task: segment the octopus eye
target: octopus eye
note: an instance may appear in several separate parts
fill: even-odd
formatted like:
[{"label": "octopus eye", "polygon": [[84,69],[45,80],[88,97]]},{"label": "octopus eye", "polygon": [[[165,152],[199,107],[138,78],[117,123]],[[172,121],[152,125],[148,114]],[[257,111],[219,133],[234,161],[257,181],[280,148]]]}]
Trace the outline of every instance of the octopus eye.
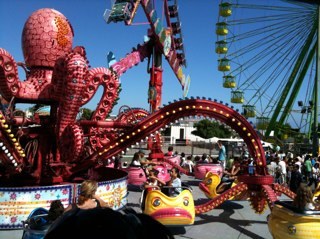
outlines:
[{"label": "octopus eye", "polygon": [[157,198],[153,201],[152,205],[153,203],[153,206],[157,207],[160,206],[161,202],[162,201],[158,198]]},{"label": "octopus eye", "polygon": [[212,179],[211,178],[207,180],[206,184],[208,185],[212,183]]},{"label": "octopus eye", "polygon": [[184,206],[188,206],[189,205],[189,201],[188,198],[185,198],[183,201]]}]

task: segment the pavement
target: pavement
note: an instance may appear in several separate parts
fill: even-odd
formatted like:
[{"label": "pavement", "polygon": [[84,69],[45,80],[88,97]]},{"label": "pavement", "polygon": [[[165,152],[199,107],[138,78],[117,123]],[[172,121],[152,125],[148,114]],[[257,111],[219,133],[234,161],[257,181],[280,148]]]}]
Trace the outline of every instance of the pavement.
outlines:
[{"label": "pavement", "polygon": [[[177,239],[214,239],[212,238],[220,239],[245,239],[249,238],[260,239],[272,239],[272,237],[268,230],[267,222],[266,218],[270,211],[269,209],[265,210],[264,214],[259,215],[252,210],[248,201],[226,201],[216,209],[200,215],[196,216],[194,225],[182,227],[170,227],[171,231]],[[196,205],[206,200],[204,195],[198,187],[199,180],[183,175],[181,180],[188,183],[192,187],[194,200]],[[139,199],[141,195],[141,191],[139,187],[129,185],[128,188],[129,193],[127,206],[134,208],[136,211],[141,212],[139,203]],[[21,239],[23,231],[21,230],[0,230],[0,239]]]}]

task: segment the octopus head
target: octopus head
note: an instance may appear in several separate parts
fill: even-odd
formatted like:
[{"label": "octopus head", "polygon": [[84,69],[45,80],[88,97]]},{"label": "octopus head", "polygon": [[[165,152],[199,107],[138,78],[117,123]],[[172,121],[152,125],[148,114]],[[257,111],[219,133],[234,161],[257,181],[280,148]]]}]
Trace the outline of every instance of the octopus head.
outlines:
[{"label": "octopus head", "polygon": [[72,49],[72,44],[74,33],[71,25],[64,15],[53,9],[45,8],[36,11],[29,17],[24,26],[22,37],[22,44],[23,52],[26,64],[29,67],[54,67],[57,59],[64,55]]}]

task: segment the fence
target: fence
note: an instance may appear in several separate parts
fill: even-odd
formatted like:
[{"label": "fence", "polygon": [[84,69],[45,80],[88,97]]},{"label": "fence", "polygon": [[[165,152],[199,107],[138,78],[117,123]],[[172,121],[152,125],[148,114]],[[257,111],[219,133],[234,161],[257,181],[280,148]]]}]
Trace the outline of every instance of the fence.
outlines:
[{"label": "fence", "polygon": [[[162,152],[166,153],[167,151],[169,146],[173,146],[174,150],[178,152],[178,154],[181,154],[182,152],[186,154],[186,156],[191,155],[195,156],[198,155],[200,156],[205,153],[212,156],[213,157],[218,157],[219,147],[215,144],[202,141],[190,142],[178,142],[174,144],[170,144],[170,142],[167,142],[165,140],[162,146]],[[242,148],[230,142],[225,142],[224,145],[226,149],[227,156],[228,158],[239,157],[242,153]],[[136,152],[140,149],[145,150],[147,155],[149,152],[147,149],[146,143],[140,143],[140,144],[133,148],[128,151],[125,157],[130,157]]]}]

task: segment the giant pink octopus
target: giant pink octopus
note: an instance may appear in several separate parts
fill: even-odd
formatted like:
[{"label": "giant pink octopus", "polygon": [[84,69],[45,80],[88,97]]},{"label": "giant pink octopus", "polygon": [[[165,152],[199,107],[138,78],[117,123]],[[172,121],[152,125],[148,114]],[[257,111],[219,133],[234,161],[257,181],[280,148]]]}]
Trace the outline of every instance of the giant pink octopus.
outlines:
[{"label": "giant pink octopus", "polygon": [[[17,148],[11,147],[12,151],[9,156],[5,157],[4,163],[6,170],[1,176],[19,171],[29,172],[26,168],[30,168],[31,175],[38,180],[45,174],[51,172],[45,172],[46,165],[50,163],[50,171],[55,167],[53,174],[59,175],[52,180],[62,181],[61,175],[69,175],[68,166],[82,159],[83,149],[85,145],[82,128],[75,121],[80,108],[90,100],[96,92],[99,85],[104,87],[103,95],[91,119],[97,122],[105,119],[112,109],[118,98],[120,87],[118,78],[121,73],[147,57],[146,46],[140,46],[136,51],[139,55],[129,62],[125,61],[118,65],[118,72],[102,67],[90,68],[86,55],[85,48],[81,46],[72,47],[74,32],[72,26],[64,15],[53,9],[45,8],[36,11],[28,18],[23,28],[22,43],[24,63],[18,62],[4,49],[0,48],[0,92],[2,97],[13,105],[17,103],[29,103],[50,105],[50,116],[34,128],[25,128],[20,126],[36,123],[25,117],[17,117],[13,116],[15,110],[10,107],[0,115],[5,120],[10,123],[13,133],[18,136],[18,140],[24,147],[26,152],[22,153]],[[94,147],[102,146],[103,142],[97,135],[97,127],[91,127],[88,133],[92,136],[90,140]],[[26,80],[20,81],[18,73],[18,66],[22,66],[26,74]],[[10,139],[5,143],[10,149]],[[14,129],[13,126],[19,126]]]}]

